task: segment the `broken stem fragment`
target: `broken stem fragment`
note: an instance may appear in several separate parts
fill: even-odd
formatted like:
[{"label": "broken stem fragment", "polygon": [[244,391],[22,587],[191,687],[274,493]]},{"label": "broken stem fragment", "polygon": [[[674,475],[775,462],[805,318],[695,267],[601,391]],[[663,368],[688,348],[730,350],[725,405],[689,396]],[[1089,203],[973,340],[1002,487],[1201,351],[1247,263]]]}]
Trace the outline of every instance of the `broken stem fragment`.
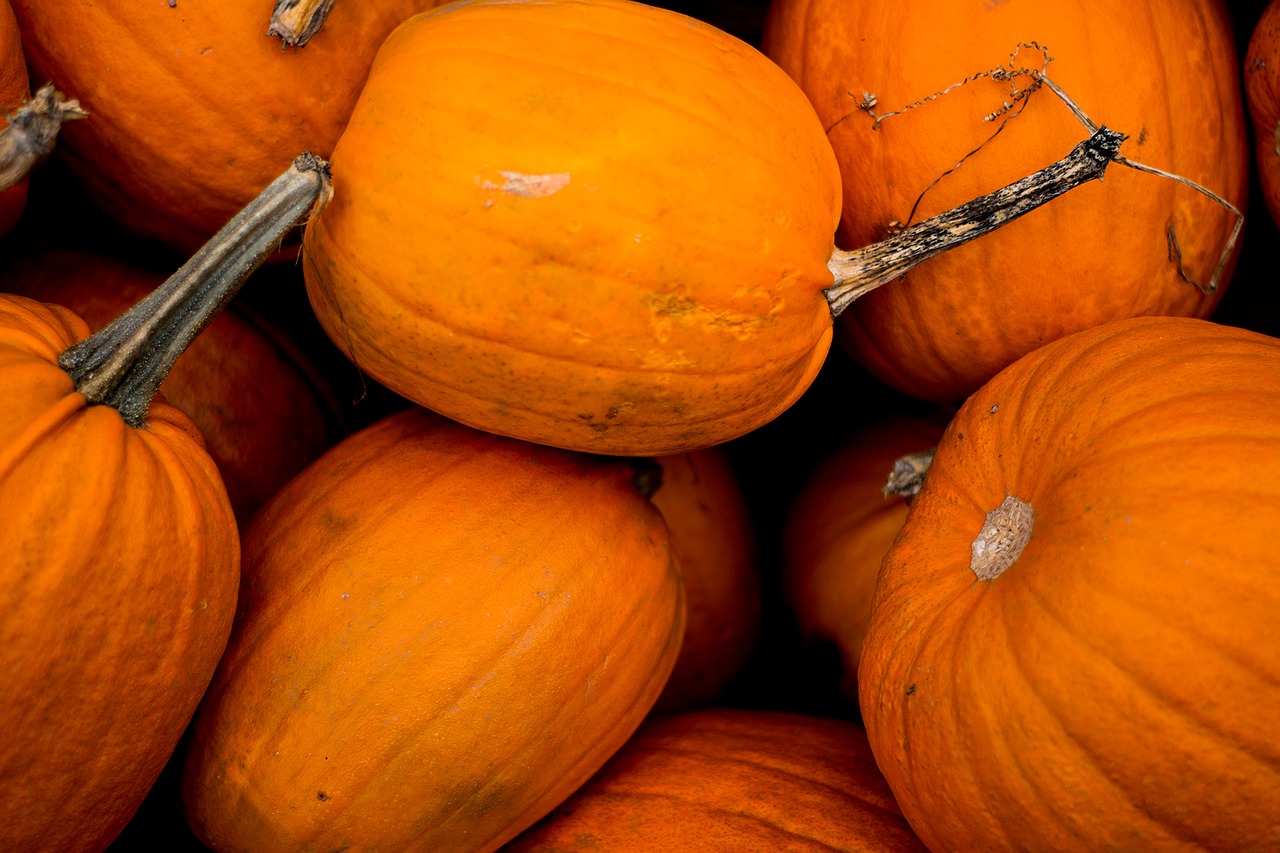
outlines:
[{"label": "broken stem fragment", "polygon": [[1082,184],[1102,178],[1108,165],[1117,160],[1120,146],[1127,136],[1100,126],[1091,137],[1078,145],[1062,159],[1039,171],[994,192],[922,221],[887,238],[860,249],[849,251],[835,250],[828,264],[836,282],[824,291],[833,316],[837,316],[861,296],[899,277],[918,264],[959,245],[987,234]]},{"label": "broken stem fragment", "polygon": [[276,36],[280,38],[284,47],[303,47],[323,26],[336,0],[276,0],[267,32],[268,36]]},{"label": "broken stem fragment", "polygon": [[13,187],[26,177],[30,171],[51,153],[62,126],[66,121],[84,118],[88,115],[75,99],[67,99],[50,83],[42,87],[13,114],[8,117],[8,126],[0,131],[0,192]]}]

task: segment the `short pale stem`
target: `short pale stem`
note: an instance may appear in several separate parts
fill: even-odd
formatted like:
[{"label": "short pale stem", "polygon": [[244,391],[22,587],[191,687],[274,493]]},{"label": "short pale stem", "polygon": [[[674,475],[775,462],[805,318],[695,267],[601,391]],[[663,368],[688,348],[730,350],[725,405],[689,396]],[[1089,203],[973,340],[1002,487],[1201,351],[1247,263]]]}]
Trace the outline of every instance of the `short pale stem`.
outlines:
[{"label": "short pale stem", "polygon": [[824,291],[833,316],[837,316],[861,296],[901,276],[917,264],[964,243],[989,233],[1080,185],[1103,177],[1106,167],[1116,159],[1124,134],[1101,127],[1088,139],[1076,146],[1067,156],[1044,169],[992,193],[932,217],[869,246],[848,252],[836,249],[828,265],[836,282]]},{"label": "short pale stem", "polygon": [[134,427],[143,426],[152,398],[177,358],[239,290],[247,278],[279,246],[284,236],[316,208],[327,203],[331,189],[328,162],[308,153],[302,155],[162,285],[103,329],[64,351],[58,363],[73,379],[78,390],[92,403],[112,406]]},{"label": "short pale stem", "polygon": [[68,100],[49,83],[42,87],[13,114],[8,117],[9,125],[0,132],[0,192],[18,184],[42,161],[51,153],[63,123],[88,116],[76,100]]},{"label": "short pale stem", "polygon": [[1000,505],[987,513],[982,527],[971,544],[971,556],[970,569],[978,580],[995,580],[1016,562],[1031,539],[1034,527],[1035,513],[1031,504],[1013,495],[1007,495]]},{"label": "short pale stem", "polygon": [[279,37],[284,46],[303,47],[318,32],[325,22],[336,0],[276,0],[267,33]]}]

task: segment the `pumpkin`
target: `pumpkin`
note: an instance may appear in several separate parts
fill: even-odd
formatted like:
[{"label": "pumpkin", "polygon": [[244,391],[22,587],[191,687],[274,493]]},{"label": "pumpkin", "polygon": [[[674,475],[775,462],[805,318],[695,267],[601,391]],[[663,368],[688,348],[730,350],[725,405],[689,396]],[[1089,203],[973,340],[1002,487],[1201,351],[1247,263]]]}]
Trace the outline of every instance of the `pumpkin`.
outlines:
[{"label": "pumpkin", "polygon": [[[84,321],[65,308],[9,294],[0,299],[0,548],[1,604],[0,680],[7,693],[0,717],[8,737],[0,755],[0,791],[7,819],[0,824],[0,849],[27,851],[94,851],[103,849],[128,822],[176,745],[216,667],[230,631],[236,602],[240,551],[237,527],[227,492],[195,426],[186,416],[153,394],[168,365],[260,258],[279,238],[280,228],[257,230],[267,247],[255,246],[238,228],[233,248],[246,250],[228,262],[223,241],[208,247],[151,296],[91,337]],[[310,167],[286,174],[283,198],[274,184],[266,200],[246,213],[275,219],[296,202],[294,221],[309,208],[324,184]],[[224,277],[207,288],[209,270]]]},{"label": "pumpkin", "polygon": [[672,550],[683,578],[687,607],[686,630],[675,667],[654,709],[663,713],[712,703],[721,697],[725,688],[746,663],[759,637],[762,605],[755,532],[746,497],[725,449],[715,447],[654,460],[661,469],[661,484],[650,497],[668,524]]},{"label": "pumpkin", "polygon": [[684,629],[684,598],[661,514],[636,487],[631,464],[542,447],[471,430],[413,406],[353,434],[306,469],[261,510],[245,534],[244,579],[235,633],[195,721],[182,784],[184,808],[195,835],[214,850],[493,850],[551,810],[599,768],[636,728],[657,698],[674,664]]},{"label": "pumpkin", "polygon": [[527,851],[723,851],[727,850],[798,851],[838,850],[889,853],[926,850],[904,821],[872,757],[863,728],[848,721],[783,712],[712,708],[650,719],[588,784],[551,814],[504,849],[504,853]]},{"label": "pumpkin", "polygon": [[873,751],[908,821],[932,850],[1264,850],[1280,848],[1280,749],[1273,734],[1280,701],[1280,509],[1280,341],[1258,333],[1189,318],[1134,318],[1075,333],[1019,359],[968,400],[944,433],[899,537],[883,562],[859,668],[860,705]]},{"label": "pumpkin", "polygon": [[[1049,55],[1048,74],[1092,119],[1132,135],[1125,147],[1127,158],[1195,181],[1242,211],[1245,206],[1249,160],[1237,56],[1229,14],[1222,0],[1129,3],[1050,0],[1035,3],[860,0],[779,0],[770,5],[761,48],[796,80],[812,101],[840,164],[844,203],[836,242],[847,249],[873,243],[901,226],[1000,186],[1053,157],[1081,136],[1081,122],[1045,86],[1027,96],[1035,81],[976,76],[1003,65],[1038,69]],[[1015,358],[1062,335],[1108,321],[1138,315],[1209,316],[1220,301],[1234,264],[1234,249],[1224,269],[1216,271],[1240,217],[1183,183],[1125,168],[1113,168],[1105,181],[917,268],[851,306],[837,321],[837,341],[887,384],[919,398],[959,402]],[[878,124],[859,107],[885,117]]]},{"label": "pumpkin", "polygon": [[325,157],[344,126],[379,42],[405,17],[436,4],[427,0],[370,0],[334,4],[328,22],[304,49],[284,48],[279,38],[266,35],[271,22],[271,4],[201,0],[139,2],[120,0],[71,6],[34,0],[11,0],[34,79],[53,80],[93,117],[63,128],[57,149],[91,199],[127,227],[186,256],[204,243],[304,149]]},{"label": "pumpkin", "polygon": [[882,559],[902,527],[908,505],[901,495],[886,494],[886,483],[898,458],[933,448],[946,424],[938,418],[904,413],[891,413],[861,426],[819,460],[787,510],[782,542],[782,587],[802,638],[811,646],[835,645],[843,668],[839,686],[844,697],[857,702],[857,666],[871,611],[871,600]]},{"label": "pumpkin", "polygon": [[[11,5],[6,1],[0,3],[0,115],[4,115],[6,127],[10,116],[16,110],[28,95],[29,89],[26,64],[16,20]],[[21,177],[13,186],[0,192],[0,234],[6,233],[12,229],[22,215],[26,202],[28,182]]]},{"label": "pumpkin", "polygon": [[1262,196],[1273,222],[1280,223],[1280,3],[1268,2],[1251,32],[1246,52],[1243,77],[1246,102],[1252,120],[1253,138],[1253,152]]},{"label": "pumpkin", "polygon": [[[240,523],[246,523],[256,510],[293,476],[339,438],[344,418],[324,378],[284,331],[277,328],[237,301],[219,313],[178,359],[160,388],[167,401],[191,416],[219,470]],[[16,258],[0,268],[0,292],[16,293],[70,308],[94,330],[102,327],[161,284],[164,277],[147,267],[101,251],[61,246]]]},{"label": "pumpkin", "polygon": [[[723,443],[767,423],[791,405],[816,377],[830,346],[833,310],[864,288],[886,281],[946,244],[909,233],[850,258],[832,247],[841,202],[836,161],[812,107],[795,84],[757,50],[718,29],[677,13],[625,0],[479,0],[449,5],[404,21],[384,42],[331,160],[340,175],[333,204],[307,224],[302,261],[311,302],[321,323],[340,350],[377,381],[416,403],[481,430],[575,450],[618,455],[671,455]],[[1098,155],[1071,161],[1105,167],[1121,139],[1108,131]],[[968,239],[982,233],[968,220],[944,226],[947,239]]]}]

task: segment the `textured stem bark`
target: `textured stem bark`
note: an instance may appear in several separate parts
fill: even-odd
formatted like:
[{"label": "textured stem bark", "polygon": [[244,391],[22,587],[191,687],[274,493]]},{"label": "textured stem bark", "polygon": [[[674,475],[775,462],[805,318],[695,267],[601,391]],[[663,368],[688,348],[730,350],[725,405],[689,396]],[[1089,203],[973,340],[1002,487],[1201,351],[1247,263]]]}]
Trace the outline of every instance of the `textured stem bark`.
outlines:
[{"label": "textured stem bark", "polygon": [[918,264],[950,249],[989,233],[1074,188],[1103,176],[1107,166],[1117,158],[1121,143],[1127,138],[1124,134],[1101,127],[1088,139],[1076,146],[1067,156],[1046,168],[992,193],[932,217],[862,249],[847,252],[836,248],[828,265],[836,282],[824,292],[835,317],[861,296],[899,277]]},{"label": "textured stem bark", "polygon": [[92,403],[115,407],[131,426],[142,427],[153,397],[178,356],[239,291],[246,279],[279,246],[285,235],[330,198],[329,163],[308,153],[302,155],[162,285],[106,327],[63,352],[58,364],[72,377],[78,391]]},{"label": "textured stem bark", "polygon": [[279,37],[285,47],[303,47],[320,29],[326,20],[336,0],[278,0],[275,4],[267,32],[269,36],[273,35]]},{"label": "textured stem bark", "polygon": [[0,191],[7,190],[22,181],[30,171],[51,153],[63,123],[88,116],[76,100],[68,100],[49,83],[42,87],[13,114],[8,117],[9,125],[0,132]]}]

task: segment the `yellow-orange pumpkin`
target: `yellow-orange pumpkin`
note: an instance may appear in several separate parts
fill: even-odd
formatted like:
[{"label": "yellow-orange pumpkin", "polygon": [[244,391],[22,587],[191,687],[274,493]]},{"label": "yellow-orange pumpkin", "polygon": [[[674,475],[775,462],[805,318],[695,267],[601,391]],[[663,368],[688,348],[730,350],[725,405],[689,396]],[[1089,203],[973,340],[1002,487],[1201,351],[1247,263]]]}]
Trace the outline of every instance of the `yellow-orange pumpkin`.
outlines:
[{"label": "yellow-orange pumpkin", "polygon": [[550,811],[600,767],[637,727],[658,696],[676,658],[684,626],[684,600],[662,516],[633,484],[633,466],[472,431],[415,407],[391,416],[347,438],[292,481],[256,517],[245,536],[242,600],[233,637],[196,720],[182,787],[185,809],[195,834],[214,850],[493,850]]},{"label": "yellow-orange pumpkin", "polygon": [[892,414],[857,429],[842,445],[822,458],[792,502],[786,520],[783,539],[783,588],[802,637],[811,644],[831,643],[838,649],[843,668],[840,687],[847,698],[857,701],[857,666],[871,611],[871,601],[882,559],[904,524],[907,504],[901,496],[885,494],[884,487],[897,459],[933,448],[946,423],[919,415]]},{"label": "yellow-orange pumpkin", "polygon": [[305,149],[326,157],[342,129],[379,43],[404,17],[437,4],[428,0],[366,0],[333,4],[329,20],[305,48],[284,48],[279,38],[267,35],[272,4],[199,0],[141,2],[120,0],[71,5],[33,0],[11,0],[34,76],[41,81],[50,80],[87,110],[93,119],[69,124],[59,136],[58,149],[92,200],[138,234],[165,242],[186,256],[200,246]]},{"label": "yellow-orange pumpkin", "polygon": [[[880,115],[902,109],[979,73],[1007,64],[1018,44],[1036,41],[1053,59],[1046,72],[1094,121],[1128,134],[1125,157],[1196,181],[1244,209],[1249,161],[1238,62],[1229,15],[1223,0],[1156,2],[1069,0],[1000,3],[987,0],[779,0],[771,5],[762,43],[764,51],[795,78],[813,102],[840,164],[844,203],[836,244],[848,250],[882,239],[900,222],[915,221],[994,189],[1053,159],[1086,133],[1071,111],[1046,88],[1024,101],[1012,96],[1010,82],[981,77],[874,126],[858,106],[873,94]],[[1214,292],[1205,294],[1237,216],[1175,180],[1113,167],[1106,179],[906,274],[901,280],[856,302],[837,322],[838,340],[887,383],[919,397],[959,402],[1017,356],[1065,334],[1114,319],[1140,315],[1209,316],[1221,298],[1230,266]],[[1042,52],[1024,46],[1015,64],[1040,68]],[[994,122],[983,118],[1006,107],[1013,107]]]},{"label": "yellow-orange pumpkin", "polygon": [[924,853],[925,849],[903,819],[871,754],[863,728],[851,722],[791,713],[713,708],[650,719],[591,781],[543,821],[503,849],[509,853],[555,850],[559,853],[707,851],[848,851],[852,853]]},{"label": "yellow-orange pumpkin", "polygon": [[1280,418],[1280,340],[1251,332],[1186,318],[1136,318],[1080,332],[1035,351],[1009,367],[968,400],[943,436],[900,536],[883,563],[859,670],[861,708],[874,753],[908,821],[932,850],[1268,850],[1280,848],[1280,752],[1274,733],[1280,701]]}]

